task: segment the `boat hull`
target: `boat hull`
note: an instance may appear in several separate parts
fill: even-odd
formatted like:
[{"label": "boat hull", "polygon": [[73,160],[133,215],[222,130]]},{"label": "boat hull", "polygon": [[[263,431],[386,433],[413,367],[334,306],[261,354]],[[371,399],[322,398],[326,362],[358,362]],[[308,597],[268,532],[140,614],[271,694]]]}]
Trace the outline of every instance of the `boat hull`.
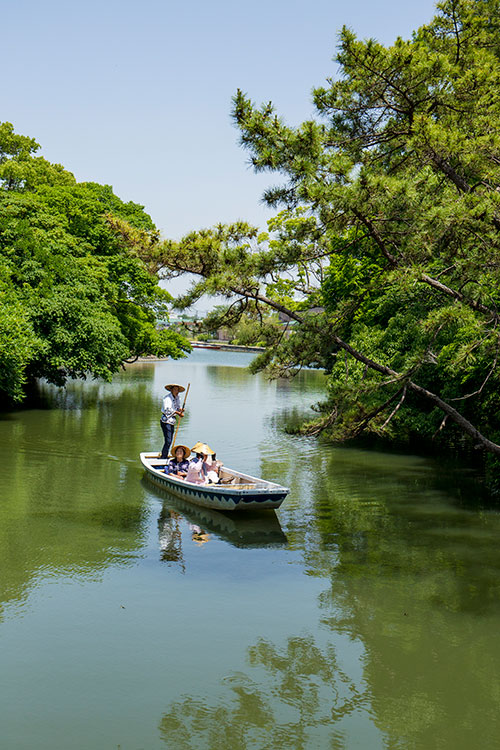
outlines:
[{"label": "boat hull", "polygon": [[165,460],[158,459],[157,454],[141,453],[141,462],[146,470],[148,479],[159,487],[166,489],[175,496],[199,506],[222,511],[240,511],[260,509],[275,509],[279,507],[288,494],[288,489],[277,484],[243,474],[230,469],[224,470],[235,477],[236,483],[224,485],[199,485],[165,474],[163,469],[165,464]]}]

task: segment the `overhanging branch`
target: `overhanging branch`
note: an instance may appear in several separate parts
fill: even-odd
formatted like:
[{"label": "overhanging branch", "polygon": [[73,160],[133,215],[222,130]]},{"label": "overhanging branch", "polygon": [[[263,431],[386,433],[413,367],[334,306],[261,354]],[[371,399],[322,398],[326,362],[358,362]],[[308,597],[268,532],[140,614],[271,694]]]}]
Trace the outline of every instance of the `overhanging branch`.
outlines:
[{"label": "overhanging branch", "polygon": [[465,304],[470,308],[489,316],[497,323],[500,319],[499,313],[481,303],[468,298],[460,292],[452,289],[439,281],[431,277],[426,274],[422,274],[420,278],[425,283],[444,294]]},{"label": "overhanging branch", "polygon": [[[407,387],[411,390],[432,403],[440,409],[462,429],[467,434],[487,451],[500,456],[500,446],[494,443],[481,434],[471,423],[449,404],[444,401],[437,395],[408,379],[406,379]],[[391,369],[372,360],[356,350],[334,334],[333,339],[337,345],[345,350],[356,359],[379,373],[393,377],[404,378],[404,376]]]}]

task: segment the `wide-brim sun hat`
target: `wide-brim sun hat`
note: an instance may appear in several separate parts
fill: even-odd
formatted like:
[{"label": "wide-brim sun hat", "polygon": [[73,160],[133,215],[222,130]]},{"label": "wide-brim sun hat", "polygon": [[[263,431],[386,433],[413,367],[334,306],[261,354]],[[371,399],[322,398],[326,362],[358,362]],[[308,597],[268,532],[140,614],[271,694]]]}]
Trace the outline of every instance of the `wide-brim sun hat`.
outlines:
[{"label": "wide-brim sun hat", "polygon": [[204,445],[199,441],[197,441],[193,447],[191,449],[193,453],[197,453],[200,451],[198,450],[201,445]]},{"label": "wide-brim sun hat", "polygon": [[184,459],[186,459],[190,456],[191,452],[190,448],[186,446],[181,444],[176,444],[171,450],[171,454],[170,454],[173,458],[177,457],[175,455],[176,451],[178,448],[182,448],[184,452]]},{"label": "wide-brim sun hat", "polygon": [[175,383],[171,383],[164,386],[165,389],[171,391],[174,387],[178,388],[180,393],[185,391],[185,389],[182,385]]}]

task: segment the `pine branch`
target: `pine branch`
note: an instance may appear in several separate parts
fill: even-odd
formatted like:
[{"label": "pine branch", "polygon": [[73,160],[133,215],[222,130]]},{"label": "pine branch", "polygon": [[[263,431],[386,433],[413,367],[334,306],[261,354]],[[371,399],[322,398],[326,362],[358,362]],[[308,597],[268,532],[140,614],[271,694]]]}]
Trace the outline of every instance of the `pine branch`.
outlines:
[{"label": "pine branch", "polygon": [[[431,402],[446,414],[467,434],[471,437],[482,447],[486,450],[496,455],[500,456],[500,445],[494,443],[480,433],[475,426],[471,423],[456,410],[437,395],[410,380],[407,380],[407,387],[414,392],[426,400]],[[394,377],[403,378],[404,376],[391,369],[372,360],[356,350],[334,334],[333,339],[336,344],[350,353],[356,359],[365,364],[370,368],[382,374]]]},{"label": "pine branch", "polygon": [[494,322],[499,322],[500,318],[499,314],[495,311],[481,303],[468,298],[459,291],[454,290],[426,274],[422,274],[420,278],[425,283],[445,294],[461,302],[471,308],[475,310],[491,317]]}]

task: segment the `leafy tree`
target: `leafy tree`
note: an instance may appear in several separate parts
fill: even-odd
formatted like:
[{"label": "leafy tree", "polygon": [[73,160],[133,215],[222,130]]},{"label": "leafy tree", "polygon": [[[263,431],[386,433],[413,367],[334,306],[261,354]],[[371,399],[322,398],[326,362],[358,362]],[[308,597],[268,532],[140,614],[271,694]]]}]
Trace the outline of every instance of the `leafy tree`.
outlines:
[{"label": "leafy tree", "polygon": [[313,92],[318,118],[294,128],[286,125],[269,104],[257,108],[241,91],[235,96],[233,114],[255,169],[279,173],[284,181],[264,193],[268,204],[283,208],[264,235],[244,223],[193,232],[178,243],[160,243],[152,252],[145,241],[134,240],[166,278],[188,271],[200,278],[178,304],[188,306],[204,294],[219,294],[231,301],[231,313],[269,306],[288,315],[296,324],[289,338],[275,339],[256,365],[283,374],[305,365],[322,367],[331,373],[328,400],[320,407],[324,414],[310,430],[326,429],[340,439],[368,430],[384,435],[406,437],[414,432],[463,444],[466,436],[488,452],[500,455],[499,388],[500,154],[500,0],[446,0],[438,5],[437,16],[408,40],[399,39],[388,48],[373,40],[361,41],[347,28],[342,29],[338,54],[339,76]]},{"label": "leafy tree", "polygon": [[170,295],[159,286],[158,278],[146,265],[110,228],[110,217],[117,216],[156,237],[155,226],[140,205],[122,202],[109,187],[91,183],[77,183],[69,172],[34,155],[39,147],[34,140],[14,133],[12,125],[0,124],[0,291],[3,303],[0,309],[0,391],[10,399],[22,400],[27,384],[40,376],[62,386],[67,377],[84,377],[88,374],[109,380],[123,363],[146,354],[179,357],[190,349],[187,340],[171,331],[156,331],[156,317],[165,314]]}]

